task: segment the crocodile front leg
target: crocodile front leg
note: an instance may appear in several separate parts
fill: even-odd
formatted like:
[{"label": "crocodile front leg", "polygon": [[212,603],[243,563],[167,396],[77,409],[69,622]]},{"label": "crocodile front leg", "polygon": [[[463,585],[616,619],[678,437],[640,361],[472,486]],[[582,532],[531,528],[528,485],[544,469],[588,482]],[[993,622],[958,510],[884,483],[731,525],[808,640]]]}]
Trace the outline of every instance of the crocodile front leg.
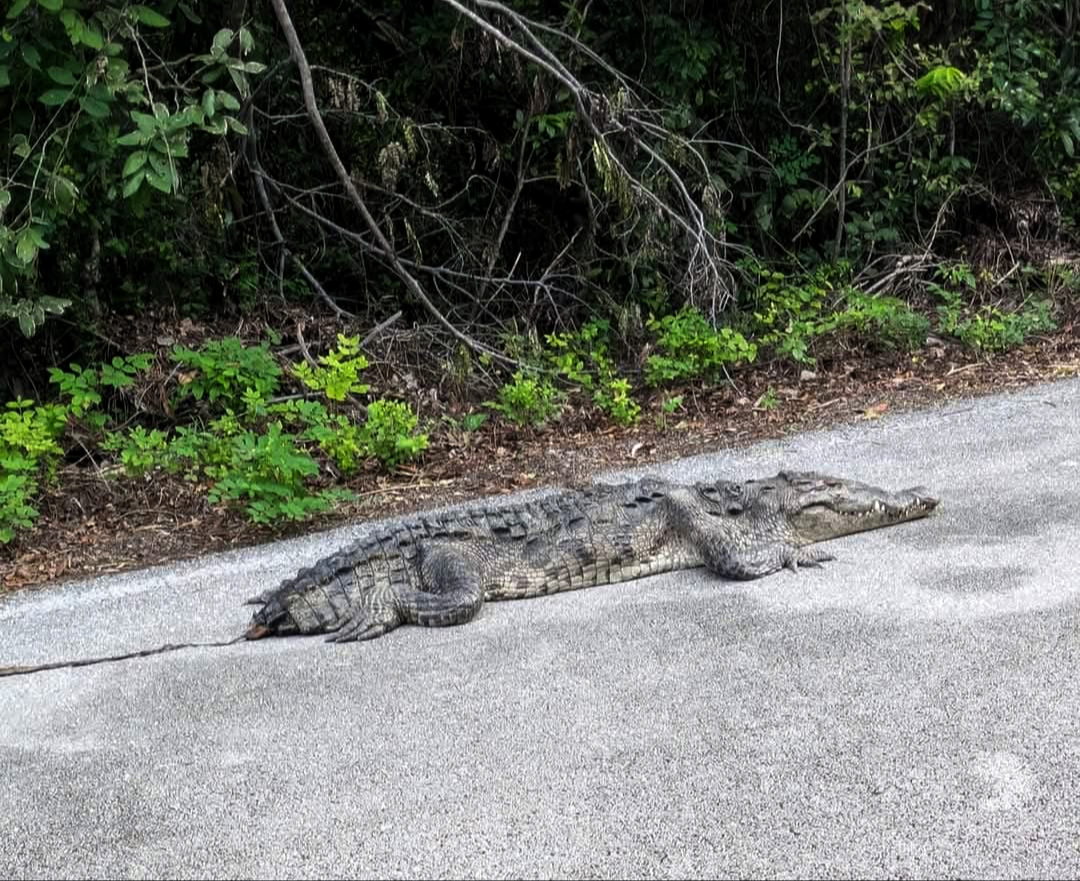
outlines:
[{"label": "crocodile front leg", "polygon": [[440,546],[422,551],[420,571],[421,590],[388,582],[365,591],[352,604],[340,628],[329,640],[337,642],[371,639],[382,635],[406,622],[426,626],[448,626],[467,622],[477,614],[485,598],[480,575],[473,561],[468,560],[462,553],[448,546]]},{"label": "crocodile front leg", "polygon": [[742,548],[723,542],[705,544],[704,553],[705,564],[709,571],[727,578],[745,580],[763,577],[786,568],[796,573],[800,567],[819,567],[824,562],[836,559],[834,555],[816,548],[800,548],[777,540],[754,548]]}]

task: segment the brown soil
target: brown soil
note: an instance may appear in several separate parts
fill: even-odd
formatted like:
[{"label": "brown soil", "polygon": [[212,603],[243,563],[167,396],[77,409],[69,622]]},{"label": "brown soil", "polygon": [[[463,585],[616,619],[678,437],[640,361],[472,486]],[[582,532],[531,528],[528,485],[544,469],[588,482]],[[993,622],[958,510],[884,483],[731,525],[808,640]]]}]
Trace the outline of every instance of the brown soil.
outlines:
[{"label": "brown soil", "polygon": [[[557,425],[543,430],[515,430],[491,421],[475,432],[436,429],[423,459],[390,476],[372,467],[346,484],[357,494],[356,502],[306,523],[271,529],[248,524],[242,514],[209,506],[204,488],[158,473],[139,480],[114,478],[83,462],[68,464],[60,473],[59,490],[41,500],[37,525],[0,553],[0,592],[125,571],[330,528],[354,520],[378,518],[539,486],[584,482],[603,470],[641,466],[682,456],[742,446],[788,433],[883,417],[886,413],[998,392],[1080,373],[1080,335],[1072,323],[1058,332],[1003,355],[986,358],[958,345],[935,342],[915,355],[850,353],[809,375],[790,365],[760,364],[736,373],[733,385],[668,390],[644,402],[640,424],[626,429],[604,425],[591,412],[568,410]],[[658,425],[662,397],[682,392],[684,408]],[[187,321],[163,336],[158,324],[155,337],[160,345],[170,344],[194,326]]]}]

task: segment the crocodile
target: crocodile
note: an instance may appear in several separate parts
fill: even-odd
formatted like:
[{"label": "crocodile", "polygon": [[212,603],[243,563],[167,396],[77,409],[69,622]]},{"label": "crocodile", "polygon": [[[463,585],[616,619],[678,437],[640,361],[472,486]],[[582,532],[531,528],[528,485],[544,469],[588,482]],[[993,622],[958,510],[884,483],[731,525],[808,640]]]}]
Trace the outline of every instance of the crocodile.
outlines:
[{"label": "crocodile", "polygon": [[377,638],[406,623],[427,626],[457,625],[473,620],[485,602],[531,597],[631,580],[670,571],[701,567],[718,576],[739,581],[760,578],[779,571],[818,566],[836,558],[825,549],[811,546],[842,536],[919,519],[930,514],[940,503],[924,486],[892,492],[868,484],[808,471],[782,471],[770,478],[678,484],[650,476],[630,482],[560,490],[534,501],[470,508],[440,515],[412,517],[350,544],[246,602],[257,606],[245,635],[247,639],[298,634],[326,634],[329,641],[344,642]]}]

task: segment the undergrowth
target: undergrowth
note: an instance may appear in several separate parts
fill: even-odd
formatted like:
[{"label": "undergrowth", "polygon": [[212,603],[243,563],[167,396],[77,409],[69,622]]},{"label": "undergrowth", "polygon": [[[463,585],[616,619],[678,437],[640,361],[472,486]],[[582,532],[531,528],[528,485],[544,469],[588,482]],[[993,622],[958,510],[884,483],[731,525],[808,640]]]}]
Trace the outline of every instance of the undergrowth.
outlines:
[{"label": "undergrowth", "polygon": [[[49,369],[54,400],[40,402],[21,398],[5,403],[0,411],[0,546],[36,522],[40,493],[57,489],[59,467],[72,452],[89,456],[122,479],[147,479],[157,472],[180,476],[206,494],[209,503],[238,509],[254,524],[302,520],[327,511],[351,496],[345,483],[367,467],[392,471],[422,455],[429,445],[428,431],[408,403],[373,396],[358,338],[339,334],[332,350],[295,364],[281,361],[265,342],[253,346],[231,337],[207,341],[197,348],[175,346],[161,357],[172,363],[163,375],[168,415],[153,417],[137,406],[135,392],[150,383],[156,357],[138,352],[94,365]],[[1074,298],[1080,285],[1072,275],[1027,273],[1026,296],[986,303],[971,268],[957,263],[941,266],[925,287],[931,303],[930,312],[917,311],[896,297],[865,293],[852,284],[851,268],[842,262],[797,274],[745,260],[740,266],[747,281],[739,308],[723,323],[715,323],[690,306],[643,320],[636,336],[603,317],[592,318],[573,331],[552,332],[529,347],[521,337],[506,340],[507,350],[524,363],[480,408],[453,421],[459,431],[476,431],[491,418],[528,430],[558,421],[568,405],[592,408],[600,420],[628,427],[640,419],[646,394],[658,426],[665,429],[684,403],[683,388],[726,382],[733,371],[768,357],[801,369],[838,345],[916,353],[932,331],[983,353],[1003,352],[1055,327],[1053,290]],[[765,412],[778,405],[772,386],[754,407]]]}]

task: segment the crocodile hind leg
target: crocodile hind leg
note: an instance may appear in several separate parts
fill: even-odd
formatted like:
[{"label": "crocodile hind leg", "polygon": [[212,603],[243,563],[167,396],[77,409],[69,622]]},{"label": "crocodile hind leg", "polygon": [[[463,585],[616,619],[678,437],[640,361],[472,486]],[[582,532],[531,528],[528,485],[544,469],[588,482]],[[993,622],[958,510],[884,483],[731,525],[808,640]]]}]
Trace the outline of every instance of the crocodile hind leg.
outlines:
[{"label": "crocodile hind leg", "polygon": [[763,577],[786,568],[796,573],[800,567],[820,567],[823,562],[834,560],[835,556],[821,549],[797,547],[783,542],[773,542],[754,549],[739,548],[722,543],[710,543],[704,549],[705,566],[714,573],[730,579],[747,580]]},{"label": "crocodile hind leg", "polygon": [[426,626],[448,626],[467,622],[477,614],[484,600],[484,593],[480,575],[475,568],[475,564],[450,546],[439,546],[423,552],[420,568],[420,579],[425,588],[417,589],[391,584],[367,590],[354,601],[340,628],[330,637],[330,641],[341,642],[371,639],[382,635],[403,623],[411,623]]}]

